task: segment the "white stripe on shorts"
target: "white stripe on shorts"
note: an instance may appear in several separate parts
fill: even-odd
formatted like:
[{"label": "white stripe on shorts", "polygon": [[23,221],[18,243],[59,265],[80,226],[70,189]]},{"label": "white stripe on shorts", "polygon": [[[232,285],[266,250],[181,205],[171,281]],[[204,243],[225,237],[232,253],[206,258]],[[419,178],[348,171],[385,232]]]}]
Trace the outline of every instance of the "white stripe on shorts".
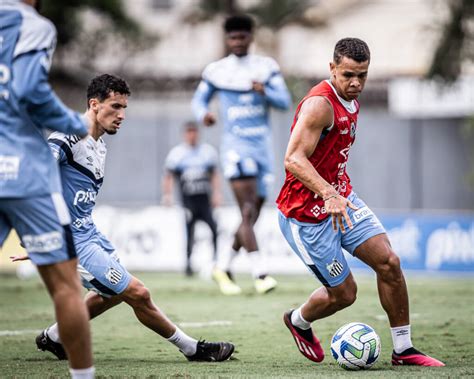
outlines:
[{"label": "white stripe on shorts", "polygon": [[291,232],[297,248],[302,257],[305,264],[310,265],[314,265],[314,263],[300,238],[299,231],[300,227],[296,224],[291,222],[292,221],[288,221],[290,225]]},{"label": "white stripe on shorts", "polygon": [[77,266],[77,270],[79,274],[81,277],[82,278],[89,282],[94,279],[95,279],[95,277],[85,269],[82,265],[78,264]]},{"label": "white stripe on shorts", "polygon": [[51,194],[51,196],[59,221],[62,226],[67,225],[71,223],[71,218],[62,194],[56,192]]}]

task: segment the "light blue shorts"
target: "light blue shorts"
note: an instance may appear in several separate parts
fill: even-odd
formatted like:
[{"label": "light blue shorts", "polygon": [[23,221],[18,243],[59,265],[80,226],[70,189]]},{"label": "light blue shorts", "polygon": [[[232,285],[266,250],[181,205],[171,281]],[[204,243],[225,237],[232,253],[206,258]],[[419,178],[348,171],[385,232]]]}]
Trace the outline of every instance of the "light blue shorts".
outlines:
[{"label": "light blue shorts", "polygon": [[70,226],[70,216],[63,198],[59,192],[54,194],[27,198],[0,198],[0,248],[12,229],[15,229],[32,262],[37,265],[49,265],[72,259],[76,257]]},{"label": "light blue shorts", "polygon": [[337,232],[333,231],[331,216],[320,223],[303,223],[291,218],[286,218],[281,212],[279,216],[279,223],[282,233],[293,250],[310,270],[321,282],[324,286],[333,287],[342,283],[349,276],[350,270],[342,249],[346,249],[352,256],[358,246],[372,237],[386,232],[376,216],[353,191],[348,198],[359,209],[355,211],[349,208],[347,210],[353,224],[353,229],[346,228],[346,232],[342,233],[339,228]]},{"label": "light blue shorts", "polygon": [[256,149],[253,147],[247,147],[240,145],[226,148],[221,148],[221,159],[224,177],[230,180],[250,178],[257,178],[257,189],[259,197],[266,198],[273,183],[274,179],[271,152],[267,149]]},{"label": "light blue shorts", "polygon": [[107,298],[122,293],[128,286],[132,278],[130,274],[121,264],[111,244],[99,232],[85,242],[77,243],[76,246],[79,260],[78,271],[81,277],[82,284],[85,288],[96,292],[100,295]]}]

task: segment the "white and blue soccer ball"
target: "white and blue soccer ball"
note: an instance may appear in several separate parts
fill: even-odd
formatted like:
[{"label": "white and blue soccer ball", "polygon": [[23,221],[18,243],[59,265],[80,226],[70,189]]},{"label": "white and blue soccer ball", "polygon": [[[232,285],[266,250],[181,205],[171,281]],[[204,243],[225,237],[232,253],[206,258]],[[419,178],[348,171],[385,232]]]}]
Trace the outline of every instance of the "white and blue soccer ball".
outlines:
[{"label": "white and blue soccer ball", "polygon": [[373,328],[363,323],[358,322],[354,322],[342,326],[334,335],[331,341],[331,352],[334,358],[341,367],[347,370],[359,370],[368,369],[374,365],[380,355],[381,347],[380,338]]}]

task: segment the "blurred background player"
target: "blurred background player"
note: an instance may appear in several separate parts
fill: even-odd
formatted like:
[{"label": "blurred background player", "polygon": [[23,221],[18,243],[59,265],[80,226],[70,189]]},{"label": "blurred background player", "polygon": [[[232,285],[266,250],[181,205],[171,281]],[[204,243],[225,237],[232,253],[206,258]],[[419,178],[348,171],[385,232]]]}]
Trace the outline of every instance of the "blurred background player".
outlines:
[{"label": "blurred background player", "polygon": [[324,359],[324,352],[319,341],[311,330],[311,322],[324,318],[351,305],[356,299],[357,286],[348,266],[342,248],[368,265],[376,272],[379,297],[390,323],[394,349],[392,356],[392,365],[445,366],[441,362],[418,351],[412,346],[409,316],[409,305],[407,289],[399,258],[392,249],[385,230],[375,215],[353,191],[346,170],[349,151],[355,139],[359,106],[357,99],[364,87],[367,78],[370,59],[370,52],[366,42],[356,38],[346,38],[337,42],[330,68],[330,80],[323,81],[311,89],[297,107],[285,158],[286,179],[277,201],[280,210],[279,221],[281,230],[292,249],[324,285],[313,292],[306,302],[297,309],[285,313],[284,320],[302,354],[312,361],[319,362]]},{"label": "blurred background player", "polygon": [[255,287],[258,293],[265,293],[275,288],[277,284],[274,278],[269,276],[260,252],[254,230],[254,225],[258,218],[262,206],[268,193],[267,187],[272,180],[273,160],[271,133],[269,122],[269,108],[273,107],[284,110],[290,106],[290,96],[277,64],[272,58],[249,54],[249,48],[253,38],[253,20],[244,14],[228,17],[224,24],[226,45],[230,53],[227,57],[208,65],[203,72],[201,81],[193,97],[192,107],[197,120],[207,126],[211,126],[216,123],[216,116],[208,110],[209,102],[215,94],[219,94],[220,116],[223,126],[221,145],[221,156],[224,175],[230,181],[231,187],[240,209],[242,220],[236,232],[227,259],[221,259],[213,272],[213,276],[223,293],[229,295],[238,294],[242,291],[233,280],[231,272],[231,262],[242,247],[247,251],[252,262],[252,273],[255,280]]},{"label": "blurred background player", "polygon": [[54,303],[60,334],[69,357],[70,370],[73,378],[94,378],[94,372],[87,310],[81,298],[81,290],[76,268],[77,261],[70,228],[70,217],[62,195],[57,167],[42,133],[45,128],[77,134],[79,139],[87,134],[86,122],[78,114],[66,108],[56,96],[48,83],[48,74],[56,39],[56,31],[51,22],[39,15],[35,9],[38,3],[34,0],[24,1],[3,0],[0,4],[0,222],[0,247],[13,227],[16,231],[31,260],[38,266],[38,270]]},{"label": "blurred background player", "polygon": [[186,245],[186,263],[185,274],[190,277],[193,273],[191,258],[194,242],[195,223],[200,220],[208,225],[212,233],[213,253],[213,262],[217,262],[217,225],[212,214],[212,208],[221,205],[221,193],[219,179],[217,172],[217,152],[211,145],[199,142],[199,134],[198,125],[194,122],[186,122],[184,125],[183,142],[171,149],[165,161],[166,172],[163,181],[163,203],[168,206],[173,203],[173,189],[175,178],[178,182],[183,207],[185,211],[187,244]]},{"label": "blurred background player", "polygon": [[[131,306],[140,322],[178,347],[189,361],[220,361],[228,359],[235,348],[231,343],[221,342],[215,343],[195,340],[184,333],[169,320],[152,301],[149,290],[136,278],[129,273],[120,263],[112,245],[99,231],[92,220],[92,213],[97,195],[103,183],[106,153],[106,145],[102,138],[104,134],[114,135],[118,132],[125,117],[125,111],[130,93],[127,83],[123,80],[111,75],[106,74],[95,77],[90,83],[87,90],[87,110],[85,116],[90,121],[89,137],[82,139],[76,136],[56,132],[50,135],[49,140],[50,147],[59,164],[65,200],[73,218],[72,227],[74,241],[79,259],[79,269],[84,287],[90,290],[85,300],[91,319],[124,301]],[[66,359],[56,323],[45,330],[35,339],[39,349],[50,351],[60,359]]]}]

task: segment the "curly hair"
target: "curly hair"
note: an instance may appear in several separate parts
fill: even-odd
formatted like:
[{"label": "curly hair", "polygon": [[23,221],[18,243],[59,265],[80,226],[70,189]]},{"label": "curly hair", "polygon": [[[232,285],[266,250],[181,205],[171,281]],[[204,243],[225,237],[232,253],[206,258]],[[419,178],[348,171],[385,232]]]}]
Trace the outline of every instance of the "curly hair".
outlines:
[{"label": "curly hair", "polygon": [[95,98],[102,102],[109,96],[111,92],[115,92],[120,94],[129,96],[131,93],[127,83],[122,79],[116,76],[108,74],[103,74],[93,78],[89,84],[87,90],[87,97],[88,109],[89,107],[89,99]]},{"label": "curly hair", "polygon": [[349,58],[359,63],[367,61],[371,62],[370,61],[370,51],[368,45],[363,41],[357,38],[346,38],[339,40],[336,44],[334,51],[333,59],[336,64],[340,63],[343,57]]},{"label": "curly hair", "polygon": [[225,21],[224,25],[224,29],[227,34],[233,31],[241,31],[252,32],[254,27],[254,23],[253,19],[249,16],[245,15],[234,15],[228,17]]}]

